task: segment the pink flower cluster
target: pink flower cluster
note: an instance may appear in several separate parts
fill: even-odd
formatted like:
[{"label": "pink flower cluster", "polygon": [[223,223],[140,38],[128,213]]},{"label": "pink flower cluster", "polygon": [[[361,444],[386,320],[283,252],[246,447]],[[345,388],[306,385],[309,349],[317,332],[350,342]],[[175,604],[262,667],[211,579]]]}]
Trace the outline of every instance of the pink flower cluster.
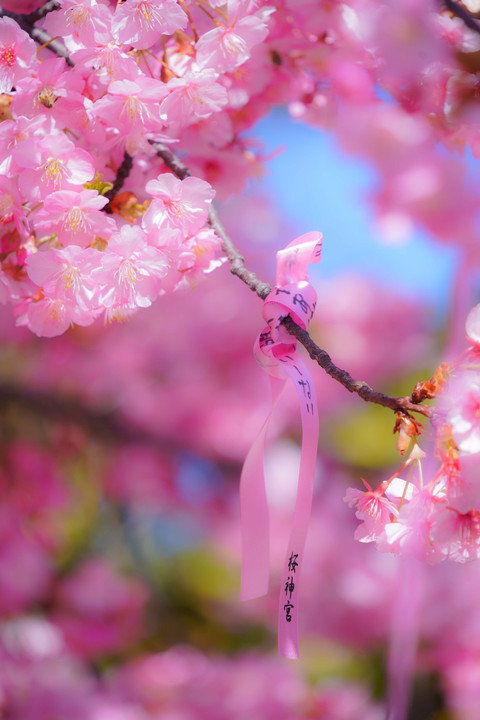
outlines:
[{"label": "pink flower cluster", "polygon": [[[38,57],[35,42],[9,17],[0,18],[0,91],[7,98],[10,116],[0,124],[0,210],[1,236],[0,301],[14,301],[18,325],[26,325],[39,336],[61,335],[71,324],[88,325],[101,314],[108,320],[126,318],[139,308],[149,306],[158,296],[191,283],[220,264],[220,240],[207,225],[209,207],[215,192],[207,181],[192,176],[181,180],[166,171],[151,142],[177,142],[188,129],[231,107],[226,78],[249,59],[252,48],[266,38],[271,7],[258,8],[252,0],[230,0],[225,9],[190,7],[172,0],[127,0],[114,6],[106,0],[63,0],[58,10],[48,13],[41,23],[50,36],[61,37],[71,58],[71,69],[62,57],[52,58],[46,49]],[[105,196],[127,152],[133,157],[128,198],[137,210],[128,216],[120,196],[116,205]],[[235,131],[231,125],[221,143],[229,143]],[[187,24],[197,42],[187,40]],[[225,111],[223,125],[229,121]]]},{"label": "pink flower cluster", "polygon": [[[480,306],[475,306],[468,316],[466,326],[470,347],[450,368],[450,379],[442,396],[438,411],[442,420],[437,422],[435,453],[441,464],[434,472],[435,457],[428,457],[416,442],[406,462],[389,480],[383,482],[374,490],[364,481],[366,491],[349,488],[344,501],[356,509],[356,516],[362,521],[354,536],[362,542],[375,542],[380,550],[397,553],[407,551],[431,562],[437,562],[446,558],[462,563],[480,557],[480,395],[479,334]],[[406,480],[399,477],[405,470]]]},{"label": "pink flower cluster", "polygon": [[[292,116],[335,129],[346,149],[366,156],[378,169],[383,184],[373,199],[381,233],[396,241],[418,222],[441,241],[453,240],[473,247],[477,233],[479,194],[460,160],[436,150],[438,139],[450,150],[467,145],[477,154],[478,126],[476,59],[479,38],[458,19],[441,12],[433,2],[410,1],[400,8],[389,0],[370,6],[361,0],[316,4],[308,0],[278,0],[269,4],[255,0],[202,1],[152,0],[61,0],[60,8],[48,13],[36,24],[51,37],[61,38],[70,63],[44,49],[38,50],[33,40],[9,17],[0,18],[0,86],[7,117],[0,124],[0,212],[1,234],[0,301],[13,301],[18,321],[40,335],[62,334],[72,323],[87,325],[101,314],[108,319],[127,317],[162,294],[195,281],[220,263],[220,241],[206,225],[208,205],[214,195],[221,200],[242,189],[247,179],[259,172],[260,152],[253,152],[241,134],[275,104],[288,103]],[[196,177],[176,182],[155,152],[156,140],[176,147]],[[105,196],[128,152],[134,163],[124,185],[128,198]],[[377,85],[394,97],[397,104],[378,102]],[[18,7],[29,12],[41,3],[26,0]]]}]

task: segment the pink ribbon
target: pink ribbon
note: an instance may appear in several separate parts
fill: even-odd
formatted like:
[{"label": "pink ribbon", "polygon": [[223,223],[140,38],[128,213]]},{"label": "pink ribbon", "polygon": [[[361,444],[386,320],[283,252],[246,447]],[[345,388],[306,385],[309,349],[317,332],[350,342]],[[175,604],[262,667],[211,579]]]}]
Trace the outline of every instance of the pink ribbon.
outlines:
[{"label": "pink ribbon", "polygon": [[302,426],[302,444],[297,493],[292,527],[283,568],[279,602],[278,625],[279,654],[284,657],[298,659],[298,636],[299,582],[302,567],[307,528],[311,508],[318,439],[318,411],[313,381],[305,365],[296,352],[297,343],[281,324],[282,319],[289,315],[305,330],[313,315],[317,297],[315,291],[308,281],[308,264],[321,260],[322,234],[316,231],[301,236],[277,253],[276,286],[264,301],[263,314],[267,325],[258,337],[255,346],[255,356],[260,365],[270,376],[272,395],[271,409],[245,460],[240,481],[240,501],[242,540],[242,601],[267,594],[269,581],[269,514],[265,488],[263,464],[265,441],[271,417],[286,383],[290,379],[296,390],[300,405]]}]

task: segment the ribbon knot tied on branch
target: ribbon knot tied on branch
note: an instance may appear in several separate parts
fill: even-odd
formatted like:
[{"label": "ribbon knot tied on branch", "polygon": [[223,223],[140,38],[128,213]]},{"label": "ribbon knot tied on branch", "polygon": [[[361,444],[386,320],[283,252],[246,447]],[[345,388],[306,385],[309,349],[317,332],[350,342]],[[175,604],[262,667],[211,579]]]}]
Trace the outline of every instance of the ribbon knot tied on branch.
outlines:
[{"label": "ribbon knot tied on branch", "polygon": [[241,476],[240,491],[243,565],[242,572],[242,598],[246,600],[266,594],[269,580],[269,517],[264,477],[263,462],[266,435],[273,411],[288,381],[295,387],[300,406],[302,425],[302,442],[297,494],[292,527],[282,574],[279,603],[278,622],[279,654],[285,657],[298,658],[298,612],[299,582],[312,499],[318,439],[318,411],[313,381],[306,366],[296,353],[296,343],[283,325],[283,320],[289,316],[302,328],[306,328],[314,313],[316,302],[316,292],[308,281],[308,264],[321,261],[322,234],[318,232],[311,232],[298,238],[277,254],[276,285],[264,301],[263,315],[268,324],[259,335],[255,344],[255,355],[259,364],[271,376],[272,404],[269,414],[246,459]]}]

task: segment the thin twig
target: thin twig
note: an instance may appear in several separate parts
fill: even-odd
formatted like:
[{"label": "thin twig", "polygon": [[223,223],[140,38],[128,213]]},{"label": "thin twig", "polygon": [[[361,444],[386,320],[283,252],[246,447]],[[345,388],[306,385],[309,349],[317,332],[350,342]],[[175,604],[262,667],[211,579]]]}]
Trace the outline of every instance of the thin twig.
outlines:
[{"label": "thin twig", "polygon": [[454,0],[443,0],[444,7],[453,14],[461,19],[465,24],[469,28],[475,32],[480,33],[480,25],[472,16],[467,9],[460,5]]},{"label": "thin twig", "polygon": [[331,377],[339,382],[350,392],[358,394],[365,401],[377,404],[391,409],[397,412],[417,412],[427,417],[431,416],[431,408],[412,402],[411,398],[390,396],[373,389],[366,382],[356,380],[346,371],[336,366],[327,352],[316,345],[306,330],[302,329],[289,315],[282,322],[286,329],[304,346],[311,358],[319,364]]},{"label": "thin twig", "polygon": [[128,177],[131,171],[133,164],[133,158],[129,153],[125,151],[124,156],[122,162],[117,171],[115,180],[113,186],[104,196],[111,199],[117,195],[123,186],[125,181]]},{"label": "thin twig", "polygon": [[29,14],[24,16],[27,21],[32,25],[36,22],[44,17],[51,12],[60,9],[60,3],[56,0],[50,0],[41,7]]},{"label": "thin twig", "polygon": [[[411,398],[389,396],[373,389],[366,382],[356,380],[346,371],[336,366],[327,352],[316,345],[306,330],[302,329],[290,316],[282,321],[287,331],[295,337],[305,348],[312,359],[320,365],[329,375],[340,383],[350,392],[356,393],[359,397],[368,402],[380,405],[402,413],[416,412],[428,417],[432,417],[432,408],[414,403]],[[231,240],[220,220],[213,205],[209,213],[208,221],[222,241],[222,247],[230,263],[231,272],[236,275],[262,299],[266,298],[271,290],[270,285],[259,279],[256,274],[246,268],[244,259]],[[188,168],[183,162],[172,150],[161,143],[150,141],[157,151],[159,156],[178,178],[182,180],[190,175]]]}]

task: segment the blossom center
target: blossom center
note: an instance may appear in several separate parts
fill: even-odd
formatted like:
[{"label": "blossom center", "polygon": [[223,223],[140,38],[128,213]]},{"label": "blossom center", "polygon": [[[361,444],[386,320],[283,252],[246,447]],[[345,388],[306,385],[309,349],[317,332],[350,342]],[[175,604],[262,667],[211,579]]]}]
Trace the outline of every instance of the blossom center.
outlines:
[{"label": "blossom center", "polygon": [[460,542],[463,547],[470,547],[474,546],[478,543],[480,536],[480,519],[478,511],[473,510],[465,514],[460,514],[458,517],[458,530]]},{"label": "blossom center", "polygon": [[135,265],[129,260],[124,260],[121,264],[118,270],[118,279],[121,284],[125,284],[131,286],[136,282],[138,271]]},{"label": "blossom center", "polygon": [[12,219],[13,213],[13,209],[14,205],[13,198],[9,194],[5,194],[0,197],[0,224],[4,224],[8,223]]},{"label": "blossom center", "polygon": [[139,18],[141,25],[148,26],[161,21],[162,17],[159,12],[158,8],[152,7],[150,2],[143,1],[139,3],[137,7],[139,14]]},{"label": "blossom center", "polygon": [[133,121],[139,118],[141,122],[142,122],[149,117],[149,113],[145,105],[141,102],[137,96],[128,96],[125,100],[121,115],[127,114],[131,121]]},{"label": "blossom center", "polygon": [[35,100],[36,104],[40,103],[41,104],[49,109],[53,107],[56,100],[57,99],[53,88],[49,86],[44,86],[42,90],[37,93]]},{"label": "blossom center", "polygon": [[466,398],[464,408],[464,412],[466,419],[472,423],[476,423],[480,418],[480,394],[476,391],[471,391]]},{"label": "blossom center", "polygon": [[77,267],[64,264],[64,268],[61,275],[63,283],[65,290],[69,290],[73,287],[74,292],[77,290],[80,284],[80,272]]},{"label": "blossom center", "polygon": [[91,9],[78,4],[77,6],[70,8],[66,13],[67,20],[67,24],[72,23],[80,28],[84,27],[90,19],[91,13]]},{"label": "blossom center", "polygon": [[64,230],[68,231],[74,234],[78,232],[87,232],[90,227],[86,217],[86,213],[78,206],[74,206],[64,217],[62,225]]},{"label": "blossom center", "polygon": [[61,160],[54,158],[49,158],[43,166],[44,170],[41,180],[48,185],[53,185],[55,188],[61,184],[63,178],[67,175],[68,171],[64,164]]},{"label": "blossom center", "polygon": [[4,45],[0,50],[0,63],[5,66],[11,67],[15,64],[16,60],[16,54],[15,49],[13,45]]},{"label": "blossom center", "polygon": [[164,203],[165,210],[171,219],[177,219],[181,220],[183,216],[181,207],[177,201],[168,198],[163,201]]}]

